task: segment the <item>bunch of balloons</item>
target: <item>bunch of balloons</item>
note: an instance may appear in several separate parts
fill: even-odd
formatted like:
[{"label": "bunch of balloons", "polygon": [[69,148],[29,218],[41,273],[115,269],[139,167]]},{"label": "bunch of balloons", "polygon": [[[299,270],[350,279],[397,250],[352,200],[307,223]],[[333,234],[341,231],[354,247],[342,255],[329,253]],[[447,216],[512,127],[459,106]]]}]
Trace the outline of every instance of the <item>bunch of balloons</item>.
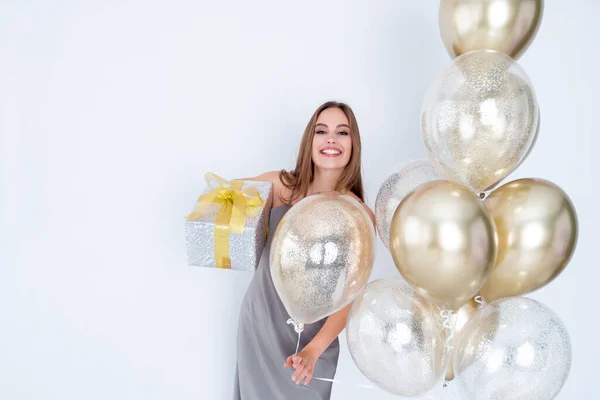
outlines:
[{"label": "bunch of balloons", "polygon": [[393,393],[405,396],[423,395],[444,380],[453,382],[465,399],[554,399],[566,382],[571,362],[571,347],[568,332],[556,314],[539,302],[521,297],[552,282],[566,267],[575,249],[578,231],[577,214],[567,194],[554,183],[538,178],[518,179],[497,187],[531,152],[538,134],[540,115],[535,93],[528,76],[516,60],[527,48],[538,30],[543,10],[543,0],[440,0],[440,30],[447,50],[454,59],[443,69],[428,91],[421,111],[421,131],[430,159],[412,162],[402,167],[384,182],[378,194],[375,210],[378,231],[403,279],[370,283],[351,307],[347,333],[351,353],[359,369],[376,384]]}]

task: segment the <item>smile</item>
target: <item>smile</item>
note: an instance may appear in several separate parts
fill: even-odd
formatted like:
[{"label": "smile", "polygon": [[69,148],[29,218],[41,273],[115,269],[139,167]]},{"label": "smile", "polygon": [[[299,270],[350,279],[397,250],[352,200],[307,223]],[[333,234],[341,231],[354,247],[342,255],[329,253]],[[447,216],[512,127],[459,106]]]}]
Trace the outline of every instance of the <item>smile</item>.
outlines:
[{"label": "smile", "polygon": [[321,150],[320,149],[320,154],[321,154],[327,157],[336,157],[341,155],[342,153],[342,151],[336,148],[330,147],[329,147]]}]

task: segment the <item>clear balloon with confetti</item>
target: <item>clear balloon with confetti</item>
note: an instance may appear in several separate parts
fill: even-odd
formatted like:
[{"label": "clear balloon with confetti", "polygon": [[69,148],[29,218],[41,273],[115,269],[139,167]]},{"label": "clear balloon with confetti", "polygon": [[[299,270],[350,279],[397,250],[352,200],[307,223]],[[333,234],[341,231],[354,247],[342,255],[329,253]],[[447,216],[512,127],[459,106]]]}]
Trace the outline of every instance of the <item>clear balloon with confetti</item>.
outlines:
[{"label": "clear balloon with confetti", "polygon": [[346,335],[350,353],[359,370],[376,385],[390,393],[402,396],[422,396],[441,384],[448,357],[447,342],[450,333],[444,326],[439,307],[418,295],[409,285],[400,278],[390,278],[372,281],[355,300],[350,310],[347,323]]},{"label": "clear balloon with confetti", "polygon": [[435,180],[441,179],[441,177],[429,160],[415,160],[398,167],[383,183],[380,188],[377,196],[374,210],[377,226],[377,230],[380,237],[385,246],[390,249],[390,228],[392,219],[397,208],[401,201],[410,193],[422,184]]},{"label": "clear balloon with confetti", "polygon": [[492,302],[480,309],[466,324],[456,342],[454,364],[455,382],[464,398],[472,400],[504,399],[519,400],[551,400],[557,396],[567,379],[571,364],[571,343],[566,327],[555,313],[546,306],[534,300],[521,297],[514,297]]}]

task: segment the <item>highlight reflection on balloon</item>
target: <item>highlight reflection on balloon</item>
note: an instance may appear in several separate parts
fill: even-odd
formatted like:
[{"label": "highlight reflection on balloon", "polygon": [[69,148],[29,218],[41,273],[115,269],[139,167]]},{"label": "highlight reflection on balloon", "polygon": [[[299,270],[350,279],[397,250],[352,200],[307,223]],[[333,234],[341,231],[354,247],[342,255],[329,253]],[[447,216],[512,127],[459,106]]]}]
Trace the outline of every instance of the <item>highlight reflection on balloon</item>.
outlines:
[{"label": "highlight reflection on balloon", "polygon": [[456,376],[454,380],[465,399],[474,400],[502,399],[521,400],[533,399],[546,400],[554,399],[563,386],[568,376],[571,364],[571,343],[566,327],[554,312],[542,304],[534,300],[520,297],[512,297],[490,303],[478,311],[465,326],[457,341],[454,365]]},{"label": "highlight reflection on balloon", "polygon": [[385,390],[396,395],[409,396],[424,394],[440,382],[447,362],[447,353],[446,340],[449,332],[443,326],[439,308],[419,296],[400,278],[388,278],[371,282],[352,304],[348,317],[346,333],[350,353],[359,370],[372,381]]},{"label": "highlight reflection on balloon", "polygon": [[425,145],[436,168],[446,179],[457,181],[477,192],[483,192],[495,186],[518,166],[529,152],[536,136],[539,119],[538,106],[534,90],[525,71],[509,57],[501,53],[481,50],[465,54],[452,61],[435,80],[427,94],[421,111],[421,127]]},{"label": "highlight reflection on balloon", "polygon": [[381,186],[376,199],[375,210],[375,216],[377,224],[377,229],[381,239],[385,246],[389,249],[390,226],[395,211],[402,200],[407,195],[420,185],[441,178],[429,160],[416,160],[405,165],[387,178]]},{"label": "highlight reflection on balloon", "polygon": [[358,293],[367,283],[373,266],[375,251],[375,233],[373,224],[363,205],[351,196],[337,193],[311,195],[297,203],[286,213],[275,232],[271,247],[270,266],[274,285],[289,315],[299,323],[308,324],[316,322],[341,309],[351,302]]},{"label": "highlight reflection on balloon", "polygon": [[476,295],[489,275],[495,258],[496,248],[494,227],[487,211],[478,197],[474,193],[458,183],[440,180],[422,185],[406,197],[399,206],[393,217],[390,238],[391,252],[396,266],[403,277],[419,294],[447,309],[456,310]]}]

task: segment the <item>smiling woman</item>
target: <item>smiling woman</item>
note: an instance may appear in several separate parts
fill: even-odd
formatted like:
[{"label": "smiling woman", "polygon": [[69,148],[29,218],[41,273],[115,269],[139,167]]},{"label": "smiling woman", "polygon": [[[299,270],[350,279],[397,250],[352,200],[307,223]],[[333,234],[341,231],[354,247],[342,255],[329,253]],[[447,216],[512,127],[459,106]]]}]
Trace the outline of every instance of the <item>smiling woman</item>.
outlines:
[{"label": "smiling woman", "polygon": [[[234,390],[234,400],[251,400],[277,399],[296,400],[330,400],[332,383],[321,380],[312,380],[313,375],[327,379],[333,379],[337,368],[339,352],[338,336],[345,327],[348,311],[347,307],[316,323],[306,325],[299,343],[301,352],[294,354],[298,338],[293,328],[285,323],[289,316],[275,288],[270,271],[269,259],[272,235],[268,239],[259,264],[243,301],[240,314],[237,345],[238,357]],[[270,231],[275,232],[278,224],[290,207],[307,196],[320,192],[337,191],[351,195],[363,202],[363,188],[361,174],[361,143],[356,119],[350,107],[342,103],[327,102],[317,109],[306,126],[294,170],[267,173],[253,179],[272,181],[274,190],[270,219]],[[363,204],[374,223],[373,212]],[[324,248],[325,256],[333,250]],[[293,372],[286,373],[285,368],[293,368]]]},{"label": "smiling woman", "polygon": [[[310,185],[313,193],[331,190],[342,191],[348,191],[362,201],[364,200],[364,192],[361,173],[361,142],[358,124],[355,116],[351,108],[343,103],[330,101],[323,104],[317,109],[308,123],[302,139],[296,165],[293,171],[280,171],[279,179],[287,191],[289,196],[283,199],[284,203],[293,204],[307,195]],[[317,174],[321,177],[315,180]]]}]

